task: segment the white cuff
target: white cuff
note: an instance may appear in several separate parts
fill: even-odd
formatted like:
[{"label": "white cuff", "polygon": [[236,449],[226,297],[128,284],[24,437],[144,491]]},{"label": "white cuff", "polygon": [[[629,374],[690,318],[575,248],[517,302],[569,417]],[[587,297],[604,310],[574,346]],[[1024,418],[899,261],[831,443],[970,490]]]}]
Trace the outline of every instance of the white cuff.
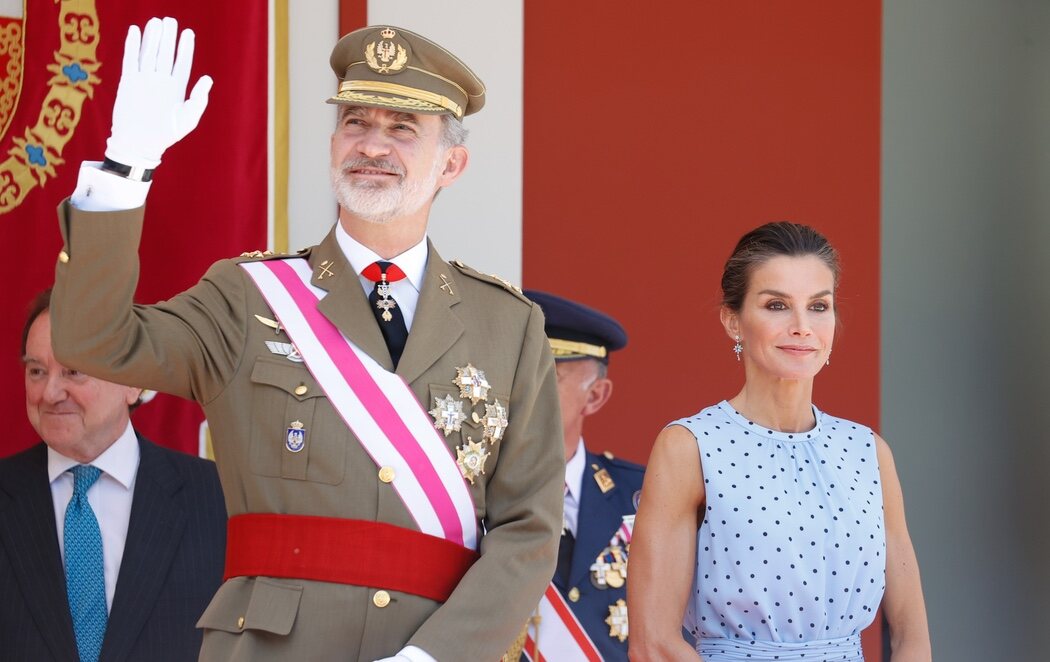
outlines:
[{"label": "white cuff", "polygon": [[392,657],[385,658],[375,662],[438,662],[434,658],[421,649],[415,646],[407,646]]},{"label": "white cuff", "polygon": [[81,211],[101,212],[129,210],[143,206],[150,188],[150,182],[141,182],[125,178],[115,174],[101,170],[101,161],[84,161],[81,166],[76,188],[71,198],[72,205]]}]

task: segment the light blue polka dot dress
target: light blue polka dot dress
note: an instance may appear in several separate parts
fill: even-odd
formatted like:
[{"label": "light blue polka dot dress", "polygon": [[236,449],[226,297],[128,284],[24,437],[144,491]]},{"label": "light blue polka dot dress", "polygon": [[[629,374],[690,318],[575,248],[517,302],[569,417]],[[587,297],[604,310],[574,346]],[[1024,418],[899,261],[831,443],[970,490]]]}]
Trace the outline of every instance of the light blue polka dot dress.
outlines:
[{"label": "light blue polka dot dress", "polygon": [[706,513],[698,534],[696,577],[684,625],[697,638],[697,650],[706,662],[752,661],[863,662],[859,632],[872,622],[885,588],[885,544],[882,493],[873,434],[869,428],[822,413],[814,407],[816,426],[806,433],[783,433],[750,422],[724,401],[693,416],[672,422],[689,430],[697,439],[705,481]]}]

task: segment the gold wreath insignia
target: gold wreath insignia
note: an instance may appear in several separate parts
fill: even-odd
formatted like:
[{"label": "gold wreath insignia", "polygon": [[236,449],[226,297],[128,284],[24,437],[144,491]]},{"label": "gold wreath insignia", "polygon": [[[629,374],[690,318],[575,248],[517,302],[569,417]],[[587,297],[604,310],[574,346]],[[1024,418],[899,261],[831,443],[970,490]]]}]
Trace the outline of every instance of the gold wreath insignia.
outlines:
[{"label": "gold wreath insignia", "polygon": [[366,46],[365,53],[365,58],[368,66],[378,73],[385,74],[399,72],[404,68],[408,60],[407,50],[401,44],[395,44],[396,48],[396,55],[394,61],[388,65],[381,64],[376,56],[376,42],[372,42]]}]

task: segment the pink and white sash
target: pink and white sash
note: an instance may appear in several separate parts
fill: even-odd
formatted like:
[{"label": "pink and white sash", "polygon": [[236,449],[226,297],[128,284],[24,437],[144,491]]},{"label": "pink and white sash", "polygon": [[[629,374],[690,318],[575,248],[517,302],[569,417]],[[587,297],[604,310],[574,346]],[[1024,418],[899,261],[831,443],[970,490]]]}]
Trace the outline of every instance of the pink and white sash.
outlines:
[{"label": "pink and white sash", "polygon": [[304,258],[241,263],[253,280],[331,403],[378,466],[393,468],[395,477],[392,484],[422,532],[449,540],[476,551],[478,534],[473,501],[465,481],[448,447],[411,389],[401,377],[385,369],[347,338],[317,309],[317,303],[327,293],[311,284],[312,270]]},{"label": "pink and white sash", "polygon": [[593,642],[554,584],[549,584],[539,604],[538,614],[540,618],[538,628],[535,623],[530,623],[524,649],[527,658],[533,662],[602,662],[602,658]]}]

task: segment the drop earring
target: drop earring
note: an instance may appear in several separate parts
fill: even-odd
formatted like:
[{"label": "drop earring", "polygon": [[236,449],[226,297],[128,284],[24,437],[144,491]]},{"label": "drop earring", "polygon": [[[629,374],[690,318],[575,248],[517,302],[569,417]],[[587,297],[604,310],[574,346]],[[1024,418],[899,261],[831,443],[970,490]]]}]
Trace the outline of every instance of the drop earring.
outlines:
[{"label": "drop earring", "polygon": [[733,347],[733,351],[735,352],[738,363],[741,359],[740,356],[742,352],[743,348],[741,343],[741,339],[738,334],[735,338],[735,344]]},{"label": "drop earring", "polygon": [[826,361],[826,366],[830,366],[830,358],[832,350],[830,349],[829,348],[828,355]]}]

